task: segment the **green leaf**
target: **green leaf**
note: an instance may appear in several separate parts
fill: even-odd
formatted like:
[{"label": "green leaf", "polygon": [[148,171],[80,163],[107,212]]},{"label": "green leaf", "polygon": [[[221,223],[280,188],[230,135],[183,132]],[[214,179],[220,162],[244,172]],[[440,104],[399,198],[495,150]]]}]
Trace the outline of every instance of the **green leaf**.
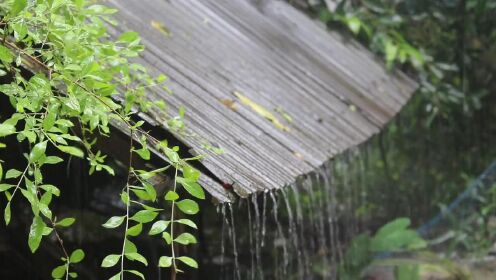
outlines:
[{"label": "green leaf", "polygon": [[101,268],[102,267],[106,268],[115,266],[118,263],[120,259],[121,255],[113,254],[106,256],[103,260],[101,264]]},{"label": "green leaf", "polygon": [[46,225],[45,224],[40,216],[35,216],[31,225],[29,233],[28,242],[29,247],[32,253],[34,253],[38,248],[41,241],[43,235],[43,231]]},{"label": "green leaf", "polygon": [[[47,205],[41,202],[38,205],[38,207],[40,211],[43,215],[49,219],[52,219],[52,213],[50,209],[49,209]],[[49,192],[48,194],[51,195]],[[48,193],[44,193],[46,194]]]},{"label": "green leaf", "polygon": [[358,34],[360,30],[361,26],[361,22],[360,19],[354,16],[347,18],[346,21],[347,24],[349,29],[355,34]]},{"label": "green leaf", "polygon": [[80,149],[76,147],[70,146],[66,146],[60,145],[56,147],[63,152],[77,157],[82,158],[84,157],[84,152]]},{"label": "green leaf", "polygon": [[47,236],[51,234],[53,230],[54,229],[47,226],[43,229],[43,236]]},{"label": "green leaf", "polygon": [[63,220],[57,222],[56,225],[59,226],[64,227],[68,227],[72,225],[75,221],[75,218],[66,218],[62,219]]},{"label": "green leaf", "polygon": [[153,185],[149,183],[144,183],[145,190],[148,194],[151,200],[154,201],[156,200],[157,194],[155,189]]},{"label": "green leaf", "polygon": [[137,248],[135,244],[131,241],[127,239],[125,241],[125,253],[133,253],[137,252]]},{"label": "green leaf", "polygon": [[3,168],[1,162],[0,164],[0,183],[2,181],[3,177]]},{"label": "green leaf", "polygon": [[2,45],[0,45],[0,60],[6,64],[8,64],[12,63],[13,59],[13,56],[10,50],[6,47]]},{"label": "green leaf", "polygon": [[174,201],[178,199],[179,197],[179,196],[176,192],[172,191],[168,191],[165,196],[164,199],[167,201]]},{"label": "green leaf", "polygon": [[72,262],[73,264],[81,262],[85,257],[85,254],[83,250],[79,249],[78,249],[71,253],[69,260],[71,264]]},{"label": "green leaf", "polygon": [[178,163],[180,159],[180,157],[178,153],[170,149],[165,149],[164,152],[169,160],[173,163]]},{"label": "green leaf", "polygon": [[109,219],[103,225],[103,227],[108,228],[115,228],[121,225],[123,222],[125,218],[125,216],[114,216]]},{"label": "green leaf", "polygon": [[148,210],[140,210],[129,219],[142,223],[147,223],[152,221],[157,217],[158,213],[154,211]]},{"label": "green leaf", "polygon": [[132,261],[138,261],[145,265],[146,267],[148,264],[148,263],[145,257],[140,254],[136,252],[132,253],[129,253],[125,254],[126,258],[127,258]]},{"label": "green leaf", "polygon": [[159,234],[166,230],[168,226],[170,223],[170,221],[167,221],[162,220],[155,222],[152,226],[148,234],[150,235],[154,235]]},{"label": "green leaf", "polygon": [[385,237],[392,233],[403,230],[407,229],[408,227],[411,223],[410,219],[406,218],[398,218],[386,224],[380,228],[377,232],[375,236],[376,237],[380,238]]},{"label": "green leaf", "polygon": [[189,233],[182,233],[174,239],[174,241],[183,245],[196,244],[197,242],[196,238],[191,234]]},{"label": "green leaf", "polygon": [[142,200],[153,201],[152,197],[144,190],[140,189],[131,189],[131,190],[138,198]]},{"label": "green leaf", "polygon": [[184,213],[190,215],[194,215],[198,213],[199,211],[199,206],[195,201],[188,199],[184,199],[184,200],[177,202],[177,205],[180,210]]},{"label": "green leaf", "polygon": [[200,172],[192,167],[188,165],[185,165],[183,168],[183,176],[187,179],[194,182],[197,182],[200,176]]},{"label": "green leaf", "polygon": [[19,171],[15,169],[12,169],[8,170],[5,176],[6,180],[7,179],[17,178],[22,175],[22,172]]},{"label": "green leaf", "polygon": [[15,16],[17,15],[27,7],[27,0],[14,0],[14,1],[10,10],[9,16]]},{"label": "green leaf", "polygon": [[10,200],[6,205],[4,212],[4,218],[6,225],[9,225],[11,218],[11,213]]},{"label": "green leaf", "polygon": [[57,117],[55,110],[49,110],[47,115],[46,116],[43,120],[42,126],[45,131],[49,131],[54,125]]},{"label": "green leaf", "polygon": [[132,236],[136,236],[140,234],[142,230],[143,226],[142,223],[139,223],[129,228],[128,229],[126,233],[127,235]]},{"label": "green leaf", "polygon": [[121,278],[121,272],[118,273],[110,278],[108,279],[111,280],[120,280]]},{"label": "green leaf", "polygon": [[122,191],[124,192],[121,192],[120,196],[121,200],[125,205],[129,205],[130,202],[129,197],[129,196],[126,191]]},{"label": "green leaf", "polygon": [[56,187],[52,185],[46,184],[44,185],[40,185],[39,187],[47,192],[49,192],[56,196],[60,196],[60,190]]},{"label": "green leaf", "polygon": [[139,271],[133,270],[125,270],[125,271],[135,275],[139,277],[144,280],[145,278],[145,276],[141,273]]},{"label": "green leaf", "polygon": [[198,268],[198,263],[193,259],[189,257],[185,256],[181,256],[181,257],[176,258],[181,261],[185,264],[193,268]]},{"label": "green leaf", "polygon": [[2,123],[4,124],[0,124],[0,137],[4,137],[12,134],[16,132],[15,126],[10,124],[8,124]]},{"label": "green leaf", "polygon": [[188,219],[177,219],[179,220],[175,220],[174,222],[186,225],[195,229],[197,229],[197,225],[192,221]]},{"label": "green leaf", "polygon": [[64,70],[73,71],[80,71],[82,70],[81,66],[74,64],[70,64],[66,66],[65,65]]},{"label": "green leaf", "polygon": [[45,192],[40,199],[40,202],[48,206],[51,203],[52,197],[53,196],[52,193],[48,192]]},{"label": "green leaf", "polygon": [[64,103],[63,104],[69,108],[75,111],[80,111],[80,104],[78,100],[75,96],[71,95],[69,95],[68,98],[66,98]]},{"label": "green leaf", "polygon": [[133,42],[139,39],[139,36],[137,32],[133,32],[129,31],[131,32],[125,32],[121,34],[118,40],[122,42],[132,43]]},{"label": "green leaf", "polygon": [[8,184],[0,184],[0,192],[3,192],[14,187],[14,185]]},{"label": "green leaf", "polygon": [[142,185],[144,186],[144,190],[142,189],[134,189],[139,187],[132,188],[131,191],[139,198],[143,200],[155,201],[156,199],[157,194],[155,189],[152,184],[146,183],[146,182]]},{"label": "green leaf", "polygon": [[205,199],[205,194],[202,188],[198,183],[189,181],[189,180],[179,177],[178,176],[177,180],[184,188],[188,193],[197,198],[201,199]]},{"label": "green leaf", "polygon": [[384,49],[386,61],[387,61],[388,67],[391,67],[392,64],[395,59],[396,59],[398,51],[398,46],[391,41],[392,40],[387,40],[385,44],[385,49]]},{"label": "green leaf", "polygon": [[142,149],[134,150],[134,152],[136,152],[142,159],[146,160],[149,160],[150,158],[150,153],[149,149],[145,148],[140,148]]},{"label": "green leaf", "polygon": [[139,177],[143,179],[143,180],[147,180],[157,175],[155,172],[140,172]]},{"label": "green leaf", "polygon": [[65,263],[64,265],[58,266],[54,269],[52,271],[51,276],[55,279],[61,279],[65,274],[67,270]]},{"label": "green leaf", "polygon": [[47,156],[44,161],[45,164],[57,164],[63,161],[63,159],[59,157],[55,156]]},{"label": "green leaf", "polygon": [[47,143],[47,141],[42,141],[44,142],[37,143],[33,148],[30,153],[29,158],[30,162],[36,162],[45,154]]},{"label": "green leaf", "polygon": [[159,261],[158,266],[161,267],[168,268],[166,267],[171,267],[173,258],[168,256],[161,256],[159,259]]},{"label": "green leaf", "polygon": [[424,248],[427,244],[418,234],[417,232],[407,228],[410,224],[410,220],[407,218],[399,218],[383,226],[376,234],[371,240],[370,246],[370,250],[374,252],[378,252],[395,251],[407,249],[419,249]]},{"label": "green leaf", "polygon": [[171,233],[165,232],[162,233],[162,238],[165,238],[163,239],[167,242],[166,243],[170,245],[172,241],[172,238],[170,234]]}]

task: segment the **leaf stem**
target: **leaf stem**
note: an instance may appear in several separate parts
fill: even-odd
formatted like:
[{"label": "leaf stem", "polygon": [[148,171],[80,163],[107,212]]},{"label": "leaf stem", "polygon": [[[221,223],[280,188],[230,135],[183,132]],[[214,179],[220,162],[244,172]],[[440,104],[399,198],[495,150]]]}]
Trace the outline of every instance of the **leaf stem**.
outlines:
[{"label": "leaf stem", "polygon": [[9,203],[11,202],[14,197],[14,196],[19,188],[20,188],[20,185],[24,178],[28,170],[29,166],[29,164],[28,164],[22,174],[13,192],[11,197],[10,198]]},{"label": "leaf stem", "polygon": [[68,280],[69,278],[69,270],[70,258],[65,248],[63,240],[60,236],[56,228],[56,224],[54,220],[52,219],[51,218],[52,227],[58,242],[65,256],[66,260],[66,268],[65,279]]},{"label": "leaf stem", "polygon": [[[171,211],[170,225],[171,245],[172,268],[171,271],[171,279],[174,280],[176,279],[177,269],[175,254],[174,239],[174,225],[175,205],[175,200],[172,200]],[[175,171],[174,182],[173,191],[176,192],[178,169],[176,164],[175,167]]]},{"label": "leaf stem", "polygon": [[129,226],[129,221],[130,199],[130,181],[132,172],[133,148],[133,141],[134,131],[131,127],[130,130],[130,144],[129,153],[128,172],[126,184],[126,190],[127,197],[125,202],[126,206],[126,219],[124,237],[122,248],[120,261],[121,263],[120,280],[124,280],[124,267],[125,247],[127,239],[127,233]]}]

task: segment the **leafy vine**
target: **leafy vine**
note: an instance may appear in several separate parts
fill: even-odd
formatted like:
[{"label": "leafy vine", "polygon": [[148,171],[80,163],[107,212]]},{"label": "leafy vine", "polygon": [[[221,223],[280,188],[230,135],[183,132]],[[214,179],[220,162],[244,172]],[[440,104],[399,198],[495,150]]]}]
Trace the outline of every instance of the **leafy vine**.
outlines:
[{"label": "leafy vine", "polygon": [[[86,158],[90,165],[90,174],[103,171],[114,176],[114,171],[106,162],[106,155],[98,149],[96,139],[109,139],[111,124],[117,124],[129,132],[129,160],[127,164],[127,180],[120,194],[121,201],[126,206],[123,215],[109,218],[102,226],[109,229],[124,227],[122,251],[106,256],[100,265],[105,268],[116,268],[117,272],[111,279],[123,279],[126,273],[145,278],[141,271],[126,269],[126,261],[133,261],[148,265],[148,261],[131,240],[143,233],[145,225],[152,224],[147,235],[154,236],[160,235],[171,250],[157,261],[160,267],[170,267],[173,278],[181,269],[179,263],[197,269],[197,261],[187,256],[178,256],[176,246],[194,244],[198,241],[193,234],[186,232],[178,234],[175,225],[181,224],[196,230],[196,225],[191,219],[179,218],[178,212],[188,215],[196,215],[200,210],[197,202],[188,198],[180,198],[180,187],[187,193],[197,199],[205,199],[204,191],[197,182],[201,174],[189,164],[198,158],[180,158],[178,147],[170,147],[166,140],[160,141],[142,128],[144,122],[134,120],[137,111],[146,112],[153,108],[165,112],[165,104],[161,102],[151,102],[146,96],[146,89],[150,87],[165,87],[166,76],[151,76],[145,67],[131,61],[144,49],[136,32],[125,32],[115,41],[107,32],[107,26],[117,24],[111,17],[117,10],[83,0],[12,0],[0,2],[0,77],[10,81],[0,84],[0,92],[7,97],[15,112],[0,124],[0,137],[5,139],[7,143],[0,143],[0,148],[6,148],[15,139],[30,150],[25,155],[26,167],[22,170],[11,168],[3,172],[5,163],[0,159],[0,190],[7,199],[4,215],[5,224],[9,225],[11,218],[11,206],[18,193],[31,205],[33,218],[28,237],[28,245],[32,252],[36,252],[43,238],[50,235],[54,236],[62,251],[61,264],[52,270],[53,279],[77,278],[77,273],[72,271],[72,266],[83,261],[85,256],[84,250],[79,248],[71,251],[63,245],[63,230],[76,222],[74,218],[58,219],[51,209],[52,198],[60,196],[60,188],[45,182],[43,170],[46,166],[66,163],[62,154],[72,157]],[[151,181],[153,177],[161,175],[170,170],[174,174],[173,187],[161,200]],[[134,164],[136,156],[150,162],[152,151],[162,153],[168,161],[167,165],[153,170],[137,169]],[[177,117],[171,117],[164,113],[167,127],[178,130],[184,128],[182,113]],[[158,219],[170,213],[170,218],[166,220]],[[170,210],[159,208],[159,205],[168,205]],[[29,69],[29,75],[23,69]]]}]

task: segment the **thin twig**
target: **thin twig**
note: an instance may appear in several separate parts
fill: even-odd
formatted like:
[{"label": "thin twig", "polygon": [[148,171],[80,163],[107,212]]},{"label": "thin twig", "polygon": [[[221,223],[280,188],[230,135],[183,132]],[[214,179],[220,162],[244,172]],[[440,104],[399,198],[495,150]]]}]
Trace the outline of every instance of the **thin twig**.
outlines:
[{"label": "thin twig", "polygon": [[126,222],[125,226],[124,239],[122,247],[121,258],[121,271],[120,280],[124,280],[124,267],[125,247],[127,239],[127,232],[129,227],[129,223],[130,193],[130,186],[129,188],[132,171],[133,149],[133,139],[134,131],[131,127],[130,132],[131,135],[130,140],[130,144],[129,153],[130,151],[128,166],[128,173],[126,183],[126,191],[127,195],[126,208]]},{"label": "thin twig", "polygon": [[[176,279],[177,269],[176,261],[175,257],[174,236],[174,225],[175,205],[175,200],[172,200],[171,212],[170,225],[171,245],[172,268],[171,271],[171,279],[174,280]],[[173,191],[176,192],[177,180],[178,169],[177,166],[173,166],[175,167],[175,171],[174,182]]]},{"label": "thin twig", "polygon": [[69,260],[70,258],[65,248],[63,240],[60,236],[56,228],[56,224],[54,220],[51,220],[53,229],[54,232],[60,247],[62,247],[61,248],[66,259],[66,268],[65,279],[68,280],[69,278],[69,265],[70,261]]}]

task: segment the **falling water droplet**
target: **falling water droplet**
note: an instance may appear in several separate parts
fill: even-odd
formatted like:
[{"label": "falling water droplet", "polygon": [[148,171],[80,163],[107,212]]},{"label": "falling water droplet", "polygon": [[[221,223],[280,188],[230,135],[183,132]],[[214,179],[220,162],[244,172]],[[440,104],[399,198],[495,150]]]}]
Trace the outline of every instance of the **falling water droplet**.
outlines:
[{"label": "falling water droplet", "polygon": [[307,247],[306,243],[307,239],[304,238],[305,236],[304,230],[305,228],[303,217],[300,194],[298,188],[296,184],[289,185],[293,191],[296,208],[296,219],[299,226],[298,236],[300,241],[299,245],[299,249],[303,257],[303,264],[304,276],[310,275],[309,270],[308,245]]},{"label": "falling water droplet", "polygon": [[257,273],[258,278],[256,279],[263,279],[263,270],[261,260],[261,244],[260,235],[261,227],[260,214],[258,204],[257,196],[256,194],[251,196],[255,214],[255,253]]},{"label": "falling water droplet", "polygon": [[330,268],[331,270],[331,279],[337,279],[337,262],[336,243],[333,223],[335,215],[333,208],[334,203],[332,197],[333,189],[331,185],[331,174],[328,168],[328,164],[329,163],[325,162],[320,170],[320,172],[323,182],[323,188],[325,191],[324,200],[326,205],[326,209],[327,223],[329,235],[329,241],[328,245],[329,247],[329,253],[331,260]]},{"label": "falling water droplet", "polygon": [[[225,205],[223,204],[220,206],[220,212],[221,210],[222,218],[221,239],[221,272],[220,270],[221,279],[224,279],[225,269],[225,234],[226,222],[225,209]],[[219,208],[217,209],[218,211],[219,209]]]},{"label": "falling water droplet", "polygon": [[283,265],[282,269],[283,273],[283,277],[287,277],[287,273],[288,259],[289,259],[286,241],[278,215],[278,204],[275,196],[273,192],[269,192],[269,194],[272,200],[273,204],[273,213],[274,219],[276,223],[279,239],[281,243],[283,251]]},{"label": "falling water droplet", "polygon": [[250,279],[253,280],[255,279],[255,253],[253,241],[253,230],[254,232],[252,220],[250,202],[248,198],[247,202],[248,222],[249,239],[250,253]]},{"label": "falling water droplet", "polygon": [[265,242],[266,228],[266,217],[267,199],[267,194],[265,191],[263,194],[263,203],[262,220],[262,234],[261,247],[264,247]]},{"label": "falling water droplet", "polygon": [[323,178],[319,174],[315,174],[314,179],[314,184],[316,184],[319,192],[316,198],[318,205],[317,213],[318,219],[318,241],[319,245],[318,254],[320,256],[323,263],[322,277],[325,279],[328,279],[330,274],[330,264],[328,256],[327,240],[327,236],[325,231],[326,229],[324,221],[324,218],[326,214],[326,210],[324,204],[323,197],[325,196],[325,192]]},{"label": "falling water droplet", "polygon": [[296,253],[297,271],[299,279],[303,279],[304,275],[304,271],[302,259],[302,253],[299,247],[298,240],[298,234],[295,221],[287,192],[286,188],[281,189],[284,200],[286,206],[286,210],[288,215],[288,239],[292,240],[293,247],[290,253]]},{"label": "falling water droplet", "polygon": [[236,234],[234,216],[232,205],[233,204],[228,203],[229,210],[230,214],[231,224],[231,238],[233,247],[234,265],[233,278],[236,279],[241,280],[240,271],[238,258],[237,243]]},{"label": "falling water droplet", "polygon": [[307,238],[309,242],[309,249],[312,254],[315,254],[317,247],[315,243],[315,238],[318,225],[315,220],[316,220],[315,215],[315,208],[318,208],[315,202],[315,198],[314,191],[312,185],[311,177],[309,176],[302,181],[304,189],[308,195],[309,202],[307,203],[308,207],[306,213],[308,216],[307,220],[311,223],[308,229],[310,238]]}]

